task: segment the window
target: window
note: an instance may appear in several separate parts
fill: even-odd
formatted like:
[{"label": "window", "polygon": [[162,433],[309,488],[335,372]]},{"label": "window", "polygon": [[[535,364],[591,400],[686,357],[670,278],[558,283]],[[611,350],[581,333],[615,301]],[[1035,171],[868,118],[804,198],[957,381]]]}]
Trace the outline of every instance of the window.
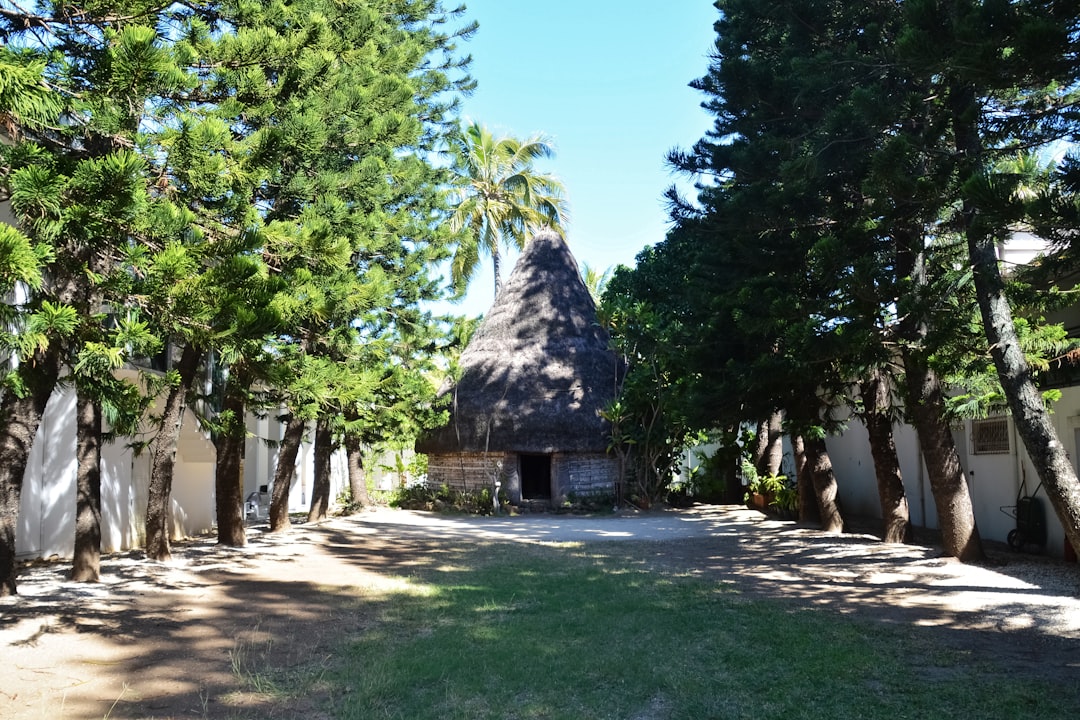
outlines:
[{"label": "window", "polygon": [[998,417],[981,420],[973,420],[972,425],[973,454],[1006,454],[1010,452],[1010,447],[1008,429],[1008,421],[1006,417]]}]

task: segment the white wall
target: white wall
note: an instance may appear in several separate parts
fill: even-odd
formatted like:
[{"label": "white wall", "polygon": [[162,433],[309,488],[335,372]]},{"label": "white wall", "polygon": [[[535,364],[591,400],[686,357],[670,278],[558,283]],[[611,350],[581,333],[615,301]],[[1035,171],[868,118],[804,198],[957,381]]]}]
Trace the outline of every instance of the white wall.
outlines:
[{"label": "white wall", "polygon": [[[181,537],[203,533],[213,529],[216,520],[215,499],[215,449],[207,434],[200,428],[193,412],[189,408],[185,414],[178,443],[170,505],[172,537]],[[146,483],[149,479],[149,470],[146,471]],[[141,506],[145,509],[145,498]]]},{"label": "white wall", "polygon": [[[16,553],[21,557],[71,557],[74,546],[74,521],[76,506],[76,462],[75,391],[69,387],[55,392],[50,399],[34,442],[24,479],[16,541]],[[150,471],[149,451],[136,456],[124,439],[103,446],[101,466],[102,552],[112,552],[143,546],[145,539],[145,517]],[[190,412],[185,416],[178,451],[171,503],[173,539],[205,532],[213,527],[214,520],[214,471],[212,446],[198,429],[195,417]]]},{"label": "white wall", "polygon": [[[103,552],[112,552],[141,545],[145,523],[137,520],[145,517],[145,491],[140,493],[138,485],[134,480],[136,465],[147,465],[150,456],[146,453],[136,457],[123,438],[115,442],[105,444],[102,449],[101,468],[101,548]],[[140,494],[144,497],[140,504],[139,499]]]},{"label": "white wall", "polygon": [[[861,421],[852,418],[844,435],[828,437],[826,443],[838,481],[839,493],[844,511],[879,518],[881,514],[875,473],[869,446],[868,433]],[[912,522],[918,526],[937,527],[937,515],[918,445],[917,435],[909,425],[894,426],[894,436]]]},{"label": "white wall", "polygon": [[[247,426],[249,434],[245,447],[244,482],[244,497],[264,486],[271,491],[278,460],[278,450],[276,446],[284,437],[285,425],[272,416],[260,417],[249,416]],[[314,458],[312,441],[314,437],[314,424],[309,424],[295,462],[294,475],[289,494],[289,512],[307,512],[310,506],[314,475]],[[339,495],[348,485],[347,455],[343,450],[338,450],[331,457],[331,507]],[[275,443],[274,447],[268,446],[267,439]]]},{"label": "white wall", "polygon": [[49,557],[53,556],[70,557],[74,547],[74,522],[76,503],[75,411],[75,393],[70,389],[53,394],[48,403],[34,442],[24,478],[21,497],[19,526],[16,537],[16,553],[20,556]]},{"label": "white wall", "polygon": [[[33,446],[24,479],[15,549],[19,557],[69,557],[73,554],[76,495],[76,463],[75,393],[70,387],[55,391],[49,402]],[[145,545],[145,518],[151,463],[149,450],[136,456],[123,438],[102,448],[102,552],[115,552]],[[177,452],[170,506],[172,539],[206,533],[215,527],[215,449],[208,436],[199,428],[196,417],[189,409],[185,415]],[[265,485],[270,488],[277,462],[278,447],[268,447],[265,438],[280,442],[285,427],[274,418],[248,418],[249,437],[245,448],[244,497]],[[315,469],[310,429],[297,455],[295,475],[289,498],[290,512],[308,512]],[[347,455],[339,449],[331,458],[331,506],[348,483]]]},{"label": "white wall", "polygon": [[[1064,530],[1054,511],[1044,488],[1038,488],[1039,481],[1010,417],[1009,422],[1010,452],[1001,454],[975,454],[971,442],[971,422],[966,420],[954,434],[968,481],[976,522],[983,539],[1005,542],[1010,530],[1016,527],[1016,519],[1002,511],[1003,507],[1015,506],[1023,483],[1025,495],[1035,495],[1041,502],[1046,517],[1047,533],[1047,554],[1059,557],[1064,554]],[[852,420],[844,435],[829,438],[827,444],[837,478],[839,495],[845,511],[873,517],[881,516],[873,467],[866,430],[860,421]],[[938,527],[937,515],[914,429],[908,425],[893,427],[913,525],[934,528]],[[1051,417],[1059,437],[1076,466],[1080,453],[1077,441],[1080,429],[1080,388],[1066,388]]]}]

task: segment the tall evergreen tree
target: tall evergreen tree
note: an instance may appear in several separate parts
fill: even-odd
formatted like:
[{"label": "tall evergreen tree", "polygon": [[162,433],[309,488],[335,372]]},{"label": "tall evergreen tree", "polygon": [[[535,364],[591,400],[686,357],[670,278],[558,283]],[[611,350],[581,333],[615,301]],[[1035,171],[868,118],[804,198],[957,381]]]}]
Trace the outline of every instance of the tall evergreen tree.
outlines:
[{"label": "tall evergreen tree", "polygon": [[[439,27],[449,16],[438,2],[302,3],[257,15],[250,7],[222,7],[235,32],[215,36],[192,31],[191,66],[203,68],[199,96],[215,99],[167,140],[169,164],[162,168],[174,198],[197,216],[199,232],[212,242],[194,249],[212,276],[221,263],[213,247],[223,242],[216,228],[264,226],[258,233],[241,232],[237,237],[252,237],[245,262],[262,262],[276,285],[260,304],[281,318],[262,317],[261,335],[244,350],[232,340],[240,337],[226,310],[234,300],[218,296],[219,310],[201,308],[173,313],[179,345],[220,346],[198,328],[209,326],[228,339],[222,358],[244,370],[221,375],[231,410],[221,415],[216,434],[225,453],[239,453],[244,429],[232,419],[252,400],[287,404],[287,429],[276,476],[272,514],[275,530],[284,526],[291,467],[304,422],[328,412],[334,388],[360,388],[363,382],[350,382],[340,353],[373,322],[393,323],[397,312],[436,291],[423,274],[439,259],[446,232],[436,224],[442,175],[424,160],[453,109],[453,91],[469,88],[453,46],[459,34],[447,35]],[[241,542],[237,461],[218,454],[222,467],[219,516],[235,527],[223,530],[222,542]],[[274,393],[253,393],[235,384],[238,377],[275,387]],[[255,220],[229,204],[236,198],[254,198]],[[163,518],[165,492],[156,492],[158,509],[147,518]],[[190,293],[166,301],[166,308],[191,297]],[[153,486],[166,487],[165,474]]]},{"label": "tall evergreen tree", "polygon": [[[145,107],[178,82],[171,65],[157,50],[155,30],[144,23],[155,14],[145,5],[83,8],[44,3],[37,16],[16,5],[6,6],[0,20],[6,38],[23,56],[38,53],[41,72],[55,96],[60,115],[54,122],[33,122],[15,126],[16,146],[11,152],[8,178],[13,208],[23,232],[50,248],[47,281],[37,290],[24,307],[32,311],[68,307],[79,320],[51,351],[55,360],[39,367],[50,374],[36,386],[43,392],[58,380],[62,364],[70,371],[87,422],[78,424],[79,463],[79,499],[74,578],[94,580],[99,549],[98,450],[103,439],[99,418],[110,408],[119,409],[135,388],[97,371],[102,367],[114,368],[143,347],[112,329],[130,315],[127,296],[129,260],[150,226],[144,163],[137,150],[141,142]],[[30,428],[30,415],[4,418],[16,427]]]},{"label": "tall evergreen tree", "polygon": [[[362,5],[318,6],[329,25],[318,36],[322,53],[299,65],[304,81],[288,88],[292,101],[276,116],[244,118],[274,149],[275,164],[268,183],[258,191],[268,220],[267,258],[289,288],[274,301],[287,320],[276,339],[279,355],[291,362],[280,382],[293,428],[281,449],[272,512],[275,529],[285,526],[290,460],[300,436],[295,427],[303,419],[317,422],[316,443],[321,457],[339,445],[352,405],[372,403],[379,368],[404,362],[387,344],[387,335],[407,336],[411,327],[431,322],[417,310],[419,301],[433,299],[440,290],[428,271],[447,255],[451,236],[444,222],[447,212],[443,188],[450,177],[427,162],[427,155],[447,142],[456,93],[472,87],[463,62],[455,57],[455,42],[472,31],[471,24],[449,35],[440,27],[459,12],[446,13],[437,2],[394,2],[395,13],[375,14]],[[329,463],[317,467],[311,519],[322,518],[329,502]]]},{"label": "tall evergreen tree", "polygon": [[1075,52],[1080,23],[1074,3],[1049,0],[1002,2],[951,0],[942,3],[918,0],[905,4],[905,34],[899,47],[905,68],[931,90],[931,111],[945,129],[948,145],[934,150],[949,150],[960,209],[951,219],[966,241],[986,337],[1016,428],[1072,544],[1080,546],[1080,481],[1054,429],[1023,352],[996,252],[997,243],[1006,239],[1024,217],[1024,208],[1015,192],[1017,175],[995,171],[1002,155],[1076,138],[1080,114],[1076,109],[1080,93],[1080,59]]},{"label": "tall evergreen tree", "polygon": [[[78,319],[71,307],[38,300],[43,280],[41,270],[54,254],[51,246],[45,239],[35,240],[14,227],[0,224],[0,311],[0,354],[10,363],[0,383],[0,597],[16,593],[15,542],[23,479],[36,432],[60,369],[58,340],[71,334]],[[3,199],[12,197],[11,172],[34,158],[46,155],[40,146],[23,140],[25,132],[36,132],[54,122],[62,106],[62,100],[44,85],[42,77],[46,64],[43,54],[34,50],[19,51],[9,46],[0,49],[0,121],[10,142],[0,143]]]},{"label": "tall evergreen tree", "polygon": [[686,207],[675,197],[676,223],[671,236],[693,231],[718,262],[739,268],[731,284],[714,284],[712,307],[744,341],[737,361],[743,370],[724,375],[734,381],[731,390],[757,408],[750,417],[764,417],[783,407],[790,428],[803,436],[814,457],[816,498],[825,527],[836,532],[842,526],[835,502],[836,487],[820,439],[829,428],[829,409],[820,403],[849,381],[852,366],[867,363],[866,343],[885,323],[882,310],[871,302],[870,312],[853,312],[859,278],[868,272],[850,258],[876,252],[874,236],[862,232],[859,179],[850,166],[864,167],[857,150],[866,151],[862,130],[872,130],[875,119],[858,117],[845,94],[866,70],[859,61],[876,38],[859,34],[856,23],[880,20],[881,4],[842,8],[835,3],[795,0],[766,6],[735,0],[719,3],[717,50],[707,75],[694,84],[708,96],[706,107],[717,117],[712,131],[688,153],[672,153],[671,160],[681,170],[714,178],[698,195],[698,207]]},{"label": "tall evergreen tree", "polygon": [[[1,108],[5,124],[26,133],[26,142],[4,147],[6,181],[39,260],[51,262],[50,282],[19,308],[21,328],[12,344],[24,343],[26,361],[10,379],[17,391],[0,397],[20,420],[3,423],[20,437],[10,447],[25,459],[37,420],[63,362],[97,371],[146,348],[133,344],[139,311],[152,316],[154,329],[179,352],[178,363],[166,377],[146,524],[151,557],[168,557],[167,512],[176,439],[199,363],[222,367],[218,412],[210,427],[219,443],[219,527],[226,542],[241,542],[239,456],[243,444],[245,404],[255,397],[250,385],[274,366],[266,353],[285,333],[280,321],[291,302],[281,283],[296,281],[306,262],[325,267],[324,248],[345,258],[333,277],[373,275],[378,292],[336,289],[362,312],[380,306],[391,324],[412,316],[402,312],[437,287],[424,274],[442,255],[440,175],[424,159],[452,120],[454,91],[469,88],[453,43],[442,24],[460,11],[444,11],[439,0],[357,0],[349,2],[239,3],[224,1],[193,6],[44,4],[37,14],[6,4],[0,20],[13,47],[0,60],[22,72],[0,83]],[[350,215],[305,259],[293,252],[296,238],[319,236],[320,208],[335,213]],[[17,508],[21,471],[5,479],[4,502]],[[126,339],[109,330],[99,306],[126,320]],[[357,316],[344,313],[323,328],[349,333]],[[84,378],[102,410],[121,403],[96,390],[91,373]],[[44,341],[49,330],[71,340],[62,346]],[[48,122],[49,109],[66,113],[64,123]],[[42,72],[59,94],[37,87]],[[5,550],[14,550],[13,531],[5,536]],[[49,369],[40,382],[28,374]]]},{"label": "tall evergreen tree", "polygon": [[[763,5],[741,0],[720,1],[717,52],[708,75],[697,83],[717,119],[713,131],[689,153],[676,153],[672,159],[683,170],[711,175],[715,183],[702,188],[697,209],[676,203],[676,225],[663,250],[679,237],[697,238],[710,249],[691,255],[685,239],[679,256],[692,264],[711,254],[742,269],[731,284],[714,283],[708,316],[726,321],[744,342],[736,396],[759,395],[788,410],[790,421],[812,425],[823,419],[820,411],[800,401],[800,378],[809,378],[825,397],[853,380],[873,378],[902,355],[906,411],[917,427],[938,508],[946,551],[965,560],[978,560],[982,552],[963,473],[948,427],[942,371],[958,378],[950,359],[977,350],[966,331],[971,309],[961,303],[973,296],[954,271],[954,230],[962,230],[974,260],[976,292],[988,327],[1007,310],[1003,285],[987,281],[997,270],[992,247],[1020,218],[1007,197],[1016,183],[988,172],[1000,152],[1042,144],[1071,133],[1076,56],[1065,49],[1076,36],[1076,16],[1059,3],[885,2],[848,6],[825,0],[801,0]],[[995,355],[1011,347],[1014,363],[1004,375],[1023,375],[1020,337],[994,335]],[[1060,445],[1045,437],[1028,451],[1035,456]],[[719,382],[733,377],[705,367],[699,371]],[[1042,403],[1029,391],[1025,414]],[[864,395],[882,397],[870,382]],[[806,268],[803,273],[778,272],[792,266]],[[1029,424],[1017,406],[1013,408],[1020,424]],[[801,419],[789,410],[804,407]]]}]

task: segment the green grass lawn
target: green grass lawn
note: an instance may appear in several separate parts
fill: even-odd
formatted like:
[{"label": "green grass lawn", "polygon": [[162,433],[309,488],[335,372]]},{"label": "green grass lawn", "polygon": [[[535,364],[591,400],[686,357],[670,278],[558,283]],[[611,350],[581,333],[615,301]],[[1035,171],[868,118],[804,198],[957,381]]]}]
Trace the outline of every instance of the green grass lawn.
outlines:
[{"label": "green grass lawn", "polygon": [[705,718],[1071,718],[1080,713],[1080,688],[1013,676],[1004,662],[939,645],[931,633],[746,597],[713,580],[650,570],[632,554],[648,551],[625,543],[586,547],[493,546],[469,551],[450,567],[420,569],[401,592],[379,605],[379,617],[362,634],[342,639],[340,650],[317,684],[336,718],[466,719]]}]

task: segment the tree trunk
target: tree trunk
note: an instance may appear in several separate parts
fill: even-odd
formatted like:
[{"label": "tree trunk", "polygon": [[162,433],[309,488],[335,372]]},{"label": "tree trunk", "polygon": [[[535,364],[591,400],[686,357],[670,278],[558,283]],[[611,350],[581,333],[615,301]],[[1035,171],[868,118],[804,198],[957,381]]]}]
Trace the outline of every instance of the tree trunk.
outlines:
[{"label": "tree trunk", "polygon": [[[707,462],[709,472],[716,472],[719,476],[719,492],[708,494],[716,496],[711,498],[707,496],[703,498],[705,502],[719,502],[725,504],[740,504],[744,502],[745,489],[739,480],[740,462],[742,455],[736,440],[740,432],[740,424],[735,424],[727,427],[721,434],[721,446]],[[712,485],[712,481],[708,481],[707,485]]]},{"label": "tree trunk", "polygon": [[[998,262],[993,235],[980,218],[979,210],[969,197],[963,204],[963,225],[972,267],[977,299],[992,357],[1017,430],[1029,457],[1072,546],[1080,548],[1080,482],[1064,447],[1057,435],[1019,344]],[[982,172],[983,153],[982,142],[975,124],[979,109],[974,92],[968,86],[951,88],[952,121],[957,149],[963,159],[961,178],[972,178]]]},{"label": "tree trunk", "polygon": [[1018,433],[1069,540],[1074,547],[1080,547],[1080,483],[1065,448],[1058,437],[1019,345],[1007,300],[1004,295],[993,246],[981,247],[981,242],[972,242],[969,235],[969,247],[975,267],[975,285],[992,356]]},{"label": "tree trunk", "polygon": [[944,553],[966,563],[983,561],[985,557],[976,523],[966,480],[949,425],[944,419],[944,402],[939,380],[934,372],[923,365],[915,353],[907,351],[905,357],[909,415],[915,426],[937,511]]},{"label": "tree trunk", "polygon": [[799,522],[808,525],[819,525],[821,521],[821,516],[813,486],[813,480],[807,457],[804,437],[800,434],[793,434],[791,438],[796,471],[796,477],[798,496],[798,514]]},{"label": "tree trunk", "polygon": [[762,419],[757,422],[755,432],[754,445],[751,454],[750,460],[753,465],[760,475],[767,474],[762,471],[763,460],[767,453],[769,429],[769,419]]},{"label": "tree trunk", "polygon": [[291,526],[288,509],[288,504],[292,480],[295,473],[296,458],[303,439],[306,424],[304,420],[290,413],[287,420],[283,439],[279,448],[277,464],[273,480],[270,510],[270,532],[282,532],[288,530]]},{"label": "tree trunk", "polygon": [[921,309],[921,297],[928,285],[923,234],[912,228],[902,228],[897,237],[897,256],[896,269],[898,280],[910,283],[912,306],[902,309],[899,331],[902,338],[901,351],[905,369],[905,408],[908,418],[915,426],[937,512],[944,553],[965,562],[975,562],[985,559],[967,485],[949,426],[945,421],[943,394],[939,379],[928,363],[926,343],[929,327]]},{"label": "tree trunk", "polygon": [[53,391],[59,370],[58,359],[53,352],[24,364],[19,370],[28,391],[22,398],[9,390],[0,393],[0,597],[16,594],[16,536],[23,480],[35,437],[47,403]]},{"label": "tree trunk", "polygon": [[185,410],[185,402],[190,392],[201,356],[201,350],[189,344],[184,348],[176,369],[179,375],[179,383],[170,387],[164,403],[160,424],[153,445],[146,517],[146,558],[165,562],[171,558],[170,541],[169,509],[177,449]]},{"label": "tree trunk", "polygon": [[324,418],[318,418],[314,444],[314,477],[311,503],[307,520],[309,522],[316,522],[326,519],[329,507],[331,485],[330,478],[330,464],[333,447],[333,440],[329,422]]},{"label": "tree trunk", "polygon": [[76,582],[98,582],[100,578],[101,530],[101,461],[102,423],[100,407],[94,399],[79,392],[77,400],[77,497],[74,556],[71,579]]},{"label": "tree trunk", "polygon": [[347,454],[350,491],[352,502],[355,507],[366,507],[371,505],[371,499],[368,492],[366,475],[363,463],[363,449],[360,437],[355,434],[345,434],[345,446]]},{"label": "tree trunk", "polygon": [[894,439],[890,409],[892,405],[888,379],[883,370],[873,370],[869,380],[863,382],[860,389],[865,409],[863,419],[867,428],[877,483],[883,521],[883,541],[887,543],[903,543],[912,541],[912,533],[908,505]]},{"label": "tree trunk", "polygon": [[785,409],[793,432],[799,436],[804,461],[796,460],[796,467],[801,467],[797,481],[800,509],[799,522],[819,526],[828,530],[836,526],[837,533],[843,529],[835,503],[836,494],[835,480],[823,439],[813,440],[823,436],[821,421],[822,402],[817,392],[818,386],[811,378],[807,378],[805,386]]},{"label": "tree trunk", "polygon": [[21,492],[28,460],[43,411],[45,403],[37,403],[33,394],[19,398],[14,392],[8,390],[0,394],[0,417],[5,421],[0,432],[0,597],[16,594],[16,536],[21,499]]},{"label": "tree trunk", "polygon": [[814,494],[820,514],[822,530],[829,533],[843,533],[843,521],[837,501],[837,484],[824,439],[804,437],[804,444],[807,461],[807,472],[811,478]]},{"label": "tree trunk", "polygon": [[215,474],[216,506],[219,544],[234,547],[241,547],[247,544],[243,511],[243,494],[242,459],[246,433],[243,371],[242,367],[234,366],[230,370],[225,386],[223,405],[220,420],[222,424],[215,440],[216,453]]},{"label": "tree trunk", "polygon": [[764,424],[765,435],[761,455],[756,464],[759,474],[766,476],[774,476],[780,473],[783,458],[782,433],[782,424],[783,416],[781,411],[777,410],[772,413]]},{"label": "tree trunk", "polygon": [[494,288],[495,298],[497,299],[501,290],[503,285],[501,277],[501,257],[497,245],[496,245],[491,248],[492,263],[494,278]]}]

